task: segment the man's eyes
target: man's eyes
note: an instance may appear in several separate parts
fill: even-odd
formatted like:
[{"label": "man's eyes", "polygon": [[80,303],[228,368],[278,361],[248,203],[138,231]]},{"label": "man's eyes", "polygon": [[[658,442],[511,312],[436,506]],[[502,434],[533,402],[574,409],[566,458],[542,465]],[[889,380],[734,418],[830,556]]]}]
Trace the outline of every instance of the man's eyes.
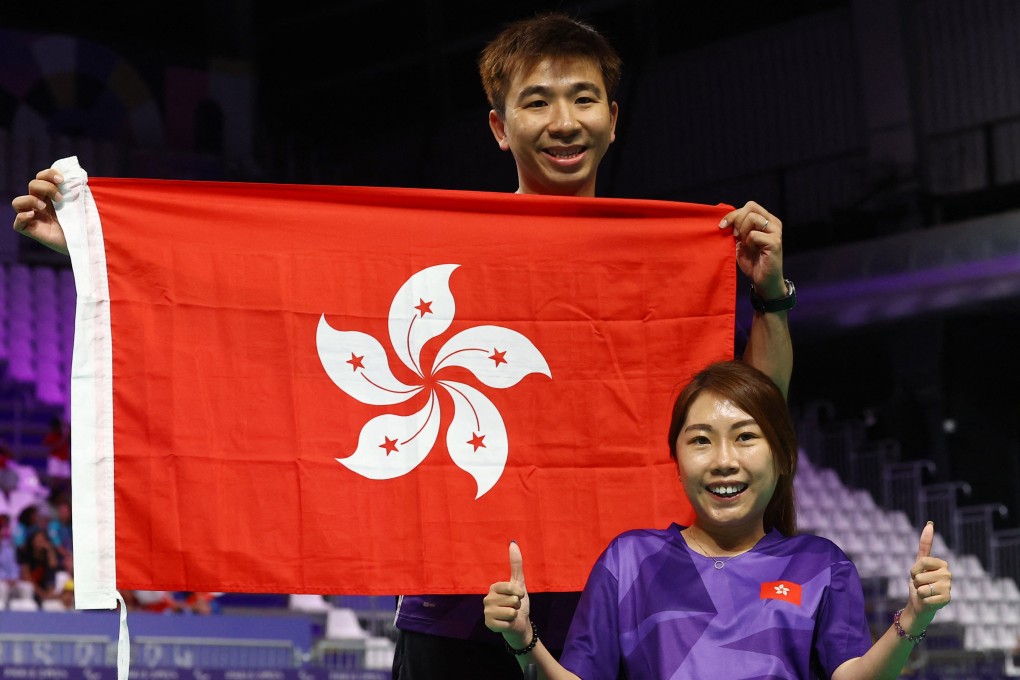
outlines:
[{"label": "man's eyes", "polygon": [[[589,105],[599,103],[596,98],[589,96],[580,96],[575,100],[575,104],[582,105]],[[523,108],[537,108],[544,107],[549,105],[546,100],[533,100],[528,102],[524,103]]]}]

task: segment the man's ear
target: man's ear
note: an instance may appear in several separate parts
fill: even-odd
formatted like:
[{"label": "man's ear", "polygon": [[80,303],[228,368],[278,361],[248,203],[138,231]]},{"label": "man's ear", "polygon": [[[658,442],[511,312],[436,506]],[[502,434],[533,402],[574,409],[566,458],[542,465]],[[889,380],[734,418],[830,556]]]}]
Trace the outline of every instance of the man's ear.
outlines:
[{"label": "man's ear", "polygon": [[506,151],[510,149],[508,137],[506,131],[504,119],[500,113],[493,109],[489,113],[489,126],[501,150]]},{"label": "man's ear", "polygon": [[616,138],[615,131],[618,119],[618,113],[619,109],[616,101],[612,101],[610,106],[611,126],[611,131],[610,142],[614,142]]}]

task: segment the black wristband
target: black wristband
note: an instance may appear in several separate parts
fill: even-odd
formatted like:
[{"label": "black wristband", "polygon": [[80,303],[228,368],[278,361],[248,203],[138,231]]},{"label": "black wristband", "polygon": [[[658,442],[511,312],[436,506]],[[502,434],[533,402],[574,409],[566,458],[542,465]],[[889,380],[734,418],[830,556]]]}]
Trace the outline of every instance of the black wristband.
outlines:
[{"label": "black wristband", "polygon": [[536,645],[539,639],[536,624],[532,621],[530,621],[533,634],[532,640],[524,649],[517,649],[513,647],[504,639],[504,644],[507,651],[514,656],[519,656],[524,655],[532,651]]},{"label": "black wristband", "polygon": [[750,293],[750,300],[753,308],[757,311],[763,313],[772,313],[789,310],[795,307],[796,303],[796,291],[793,283],[788,279],[783,279],[788,291],[786,296],[772,300],[766,300],[762,299],[755,289],[753,284],[751,284]]}]

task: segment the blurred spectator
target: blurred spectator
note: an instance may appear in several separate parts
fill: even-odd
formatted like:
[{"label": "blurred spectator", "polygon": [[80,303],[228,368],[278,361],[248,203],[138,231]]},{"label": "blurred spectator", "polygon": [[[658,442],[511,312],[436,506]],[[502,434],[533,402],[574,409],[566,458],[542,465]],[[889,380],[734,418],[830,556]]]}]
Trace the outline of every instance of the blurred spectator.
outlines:
[{"label": "blurred spectator", "polygon": [[124,594],[125,601],[130,610],[137,610],[155,613],[188,613],[205,615],[215,612],[215,599],[220,593],[193,592],[149,591],[135,590]]},{"label": "blurred spectator", "polygon": [[35,505],[30,505],[22,509],[18,516],[18,520],[13,533],[15,547],[21,549],[25,544],[29,535],[34,531],[40,529],[45,529],[46,525],[46,517],[44,513],[40,512],[40,508]]},{"label": "blurred spectator", "polygon": [[62,494],[54,502],[54,516],[48,521],[47,532],[51,542],[57,550],[61,568],[70,571],[69,566],[72,559],[73,548],[72,542],[71,500]]},{"label": "blurred spectator", "polygon": [[17,561],[11,526],[11,518],[7,515],[0,515],[0,609],[4,609],[16,584],[20,580],[21,572]]},{"label": "blurred spectator", "polygon": [[51,543],[45,530],[36,528],[28,534],[25,544],[18,550],[18,561],[21,572],[21,579],[31,584],[36,602],[41,605],[44,601],[58,599],[60,595],[56,591],[57,576],[60,572],[57,551]]},{"label": "blurred spectator", "polygon": [[17,471],[14,466],[15,458],[14,454],[6,441],[0,439],[0,490],[5,496],[9,498],[12,491],[17,488],[19,481],[19,477]]},{"label": "blurred spectator", "polygon": [[43,440],[43,444],[47,447],[49,454],[47,465],[47,472],[51,486],[55,488],[66,485],[71,475],[70,459],[71,455],[71,446],[70,431],[61,417],[54,417],[50,423],[50,428]]},{"label": "blurred spectator", "polygon": [[65,609],[70,610],[74,610],[74,582],[72,578],[68,578],[64,583],[58,595]]},{"label": "blurred spectator", "polygon": [[130,596],[124,598],[129,608],[155,613],[175,613],[183,610],[183,604],[174,599],[170,591],[159,591],[135,590],[130,592]]},{"label": "blurred spectator", "polygon": [[192,613],[205,615],[219,613],[219,606],[216,598],[220,595],[220,593],[202,592],[179,592],[175,594],[175,598],[183,601],[185,605]]}]

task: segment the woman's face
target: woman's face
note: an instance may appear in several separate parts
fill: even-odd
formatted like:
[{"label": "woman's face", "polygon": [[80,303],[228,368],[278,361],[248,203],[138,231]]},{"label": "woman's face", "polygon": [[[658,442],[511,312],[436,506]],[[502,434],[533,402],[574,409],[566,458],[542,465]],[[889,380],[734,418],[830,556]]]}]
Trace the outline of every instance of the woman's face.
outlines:
[{"label": "woman's face", "polygon": [[702,392],[692,403],[676,443],[679,476],[701,527],[730,533],[744,531],[762,535],[765,510],[775,491],[778,479],[771,450],[760,428],[753,418],[729,400],[711,392]]}]

